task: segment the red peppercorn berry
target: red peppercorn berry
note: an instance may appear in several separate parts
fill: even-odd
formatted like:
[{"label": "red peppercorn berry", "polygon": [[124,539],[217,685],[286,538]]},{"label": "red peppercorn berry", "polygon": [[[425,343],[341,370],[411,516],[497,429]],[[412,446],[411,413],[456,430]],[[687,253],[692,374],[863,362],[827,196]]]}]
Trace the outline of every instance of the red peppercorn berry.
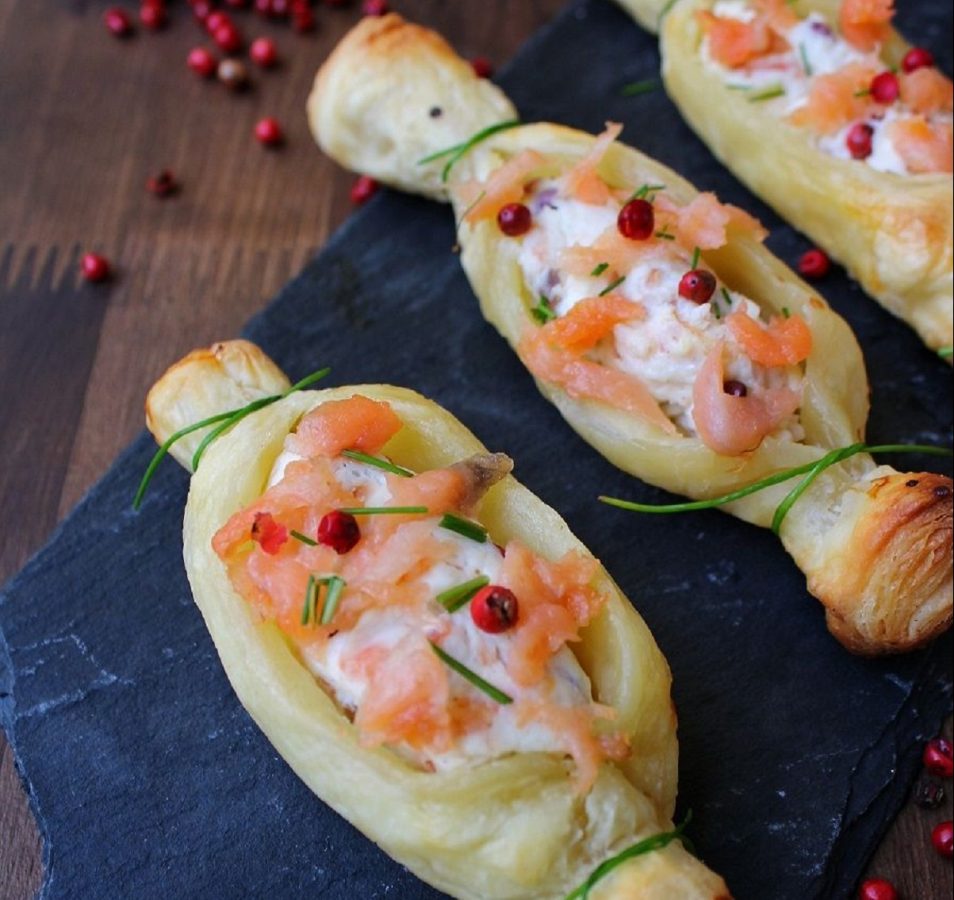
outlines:
[{"label": "red peppercorn berry", "polygon": [[736,397],[743,398],[747,396],[747,386],[742,382],[732,379],[724,380],[723,387],[724,393]]},{"label": "red peppercorn berry", "polygon": [[799,259],[797,266],[799,273],[804,277],[810,279],[821,279],[830,271],[830,261],[826,253],[820,249],[814,248],[804,252]]},{"label": "red peppercorn berry", "polygon": [[371,198],[377,190],[378,184],[374,179],[366,175],[361,175],[356,179],[351,188],[350,193],[351,202],[355,205],[361,205]]},{"label": "red peppercorn berry", "polygon": [[225,0],[226,5],[232,8],[239,9],[245,9],[248,5],[248,0]]},{"label": "red peppercorn berry", "polygon": [[280,125],[276,119],[271,117],[266,117],[257,122],[254,129],[254,134],[257,140],[265,146],[274,147],[283,143],[284,139],[284,135]]},{"label": "red peppercorn berry", "polygon": [[234,25],[228,14],[223,11],[217,10],[212,10],[207,15],[204,21],[204,25],[209,34],[213,35],[216,30],[224,26]]},{"label": "red peppercorn berry", "polygon": [[145,2],[140,6],[139,16],[141,23],[147,28],[151,30],[160,30],[168,23],[168,14],[166,9],[163,5],[152,0],[152,2]]},{"label": "red peppercorn berry", "polygon": [[716,287],[716,279],[711,272],[701,269],[694,269],[685,273],[680,280],[678,290],[679,296],[698,304],[706,303],[711,299]]},{"label": "red peppercorn berry", "polygon": [[249,56],[255,63],[263,68],[273,68],[278,62],[278,54],[276,45],[271,39],[262,37],[254,40],[251,44],[249,50]]},{"label": "red peppercorn berry", "polygon": [[471,60],[471,65],[475,74],[480,78],[490,78],[493,73],[493,67],[490,61],[485,57],[476,57]]},{"label": "red peppercorn berry", "polygon": [[241,33],[235,25],[230,22],[215,29],[212,35],[214,42],[226,53],[236,53],[241,50],[244,42]]},{"label": "red peppercorn berry", "polygon": [[276,555],[280,549],[289,539],[289,533],[287,528],[275,520],[272,514],[267,512],[260,512],[255,514],[251,530],[251,539],[260,545],[262,551],[270,555]]},{"label": "red peppercorn berry", "polygon": [[118,7],[114,7],[106,10],[103,15],[103,21],[109,31],[117,37],[124,37],[130,35],[133,31],[132,23],[126,11]]},{"label": "red peppercorn berry", "polygon": [[852,126],[849,130],[846,136],[846,145],[852,158],[860,160],[865,159],[871,155],[872,147],[873,128],[867,123],[860,122]]},{"label": "red peppercorn berry", "polygon": [[284,18],[288,16],[290,11],[290,5],[289,0],[271,0],[269,14],[275,18]]},{"label": "red peppercorn berry", "polygon": [[950,779],[954,774],[954,749],[949,741],[943,738],[936,738],[926,743],[923,753],[923,763],[927,771],[936,777]]},{"label": "red peppercorn berry", "polygon": [[528,207],[520,203],[511,203],[505,205],[498,211],[497,220],[499,228],[505,235],[513,237],[525,234],[532,227],[532,216]]},{"label": "red peppercorn berry", "polygon": [[158,197],[166,197],[176,192],[178,187],[173,174],[170,170],[164,169],[155,175],[148,178],[146,182],[146,187],[148,191]]},{"label": "red peppercorn berry", "polygon": [[187,59],[187,64],[192,71],[203,78],[210,78],[216,71],[218,62],[214,54],[203,47],[197,47],[189,52]]},{"label": "red peppercorn berry", "polygon": [[622,208],[618,216],[617,225],[619,232],[625,237],[632,240],[646,240],[652,236],[655,228],[654,209],[651,203],[644,199],[637,198],[629,201]]},{"label": "red peppercorn berry", "polygon": [[898,896],[897,890],[889,881],[882,879],[869,879],[862,883],[860,887],[858,896],[860,900],[897,900]]},{"label": "red peppercorn berry", "polygon": [[389,5],[387,0],[364,0],[362,7],[362,11],[365,16],[384,16],[389,10]]},{"label": "red peppercorn berry", "polygon": [[292,26],[295,31],[299,33],[307,33],[316,30],[316,20],[311,10],[307,8],[296,9],[292,16]]},{"label": "red peppercorn berry", "polygon": [[519,613],[519,606],[516,596],[508,588],[497,585],[488,585],[479,590],[471,601],[470,608],[472,620],[480,630],[490,633],[500,633],[508,630],[516,624]]},{"label": "red peppercorn berry", "polygon": [[320,544],[331,547],[334,551],[340,555],[347,553],[359,542],[361,535],[357,519],[353,515],[337,510],[333,510],[323,516],[319,524],[317,535],[317,539]]},{"label": "red peppercorn berry", "polygon": [[88,252],[83,254],[81,261],[81,274],[85,280],[96,283],[106,281],[112,274],[109,261],[104,257],[95,253]]},{"label": "red peppercorn berry", "polygon": [[902,60],[901,67],[904,73],[910,73],[920,68],[929,67],[933,66],[935,62],[933,54],[925,48],[919,47],[914,47],[906,53]]},{"label": "red peppercorn berry", "polygon": [[885,71],[880,73],[873,78],[870,84],[870,96],[877,103],[884,105],[889,105],[898,99],[900,92],[900,88],[898,80],[895,74],[889,71]]},{"label": "red peppercorn berry", "polygon": [[931,838],[932,844],[937,853],[946,858],[950,858],[954,857],[954,822],[949,820],[936,825],[932,831]]},{"label": "red peppercorn berry", "polygon": [[197,0],[191,3],[192,12],[197,21],[204,25],[213,10],[212,2],[209,0]]}]

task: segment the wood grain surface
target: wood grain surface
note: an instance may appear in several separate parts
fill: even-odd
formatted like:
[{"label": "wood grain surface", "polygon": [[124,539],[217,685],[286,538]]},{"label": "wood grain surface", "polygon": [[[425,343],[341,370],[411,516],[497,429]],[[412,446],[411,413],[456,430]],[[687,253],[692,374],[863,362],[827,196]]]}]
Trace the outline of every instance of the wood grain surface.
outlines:
[{"label": "wood grain surface", "polygon": [[[340,9],[316,6],[317,32],[305,36],[246,11],[235,16],[246,35],[275,37],[283,62],[274,72],[252,71],[254,86],[243,94],[197,78],[185,67],[185,54],[203,38],[183,0],[170,3],[171,25],[157,34],[140,29],[123,41],[108,35],[101,22],[105,0],[4,0],[0,5],[0,447],[0,506],[8,526],[0,546],[0,583],[15,573],[143,425],[142,403],[146,390],[167,365],[195,346],[234,335],[306,261],[349,214],[351,178],[319,153],[308,134],[303,106],[315,69],[361,13],[357,2]],[[442,31],[464,56],[483,56],[500,65],[559,10],[565,0],[394,0],[397,11]],[[904,898],[940,898],[952,895],[952,867],[929,846],[931,825],[951,816],[950,795],[943,810],[928,813],[909,805],[872,861],[871,873],[895,880]],[[0,899],[32,898],[43,879],[39,839],[6,742],[0,734]],[[116,277],[106,285],[87,285],[78,278],[77,262],[83,250],[101,251],[116,264]],[[275,115],[284,125],[288,142],[280,150],[265,150],[250,136],[255,121],[263,115]],[[168,167],[182,183],[177,196],[159,200],[144,189],[145,178]]]}]

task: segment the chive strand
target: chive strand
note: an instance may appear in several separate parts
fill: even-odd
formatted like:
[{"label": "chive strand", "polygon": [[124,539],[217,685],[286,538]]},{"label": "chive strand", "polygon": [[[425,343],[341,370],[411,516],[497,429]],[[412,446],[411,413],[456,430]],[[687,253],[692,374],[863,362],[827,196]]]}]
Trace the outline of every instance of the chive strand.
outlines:
[{"label": "chive strand", "polygon": [[[718,507],[738,500],[801,475],[810,475],[810,480],[803,487],[801,483],[782,501],[773,521],[773,529],[777,534],[777,529],[793,504],[822,471],[861,452],[873,453],[921,453],[940,456],[953,455],[950,449],[933,445],[907,444],[871,445],[856,443],[842,448],[836,448],[815,461],[778,472],[747,486],[714,498],[671,504],[646,504],[605,496],[597,498],[602,502],[620,509],[653,514],[668,514],[703,510]],[[790,500],[796,490],[798,494]]]},{"label": "chive strand", "polygon": [[345,580],[336,575],[332,575],[325,580],[326,588],[325,598],[320,619],[320,624],[325,625],[331,623],[334,616],[340,603],[341,597],[346,584]]},{"label": "chive strand", "polygon": [[304,544],[311,546],[317,546],[318,542],[311,538],[296,530],[292,529],[289,532],[290,536]]},{"label": "chive strand", "polygon": [[513,702],[513,698],[498,688],[492,685],[461,662],[446,652],[433,641],[429,641],[431,648],[442,662],[477,688],[501,705],[506,705]]},{"label": "chive strand", "polygon": [[516,127],[521,124],[519,120],[508,120],[488,127],[478,132],[466,141],[424,157],[418,161],[418,166],[449,157],[441,173],[441,181],[446,183],[451,169],[461,158],[475,146],[492,136],[502,131]]},{"label": "chive strand", "polygon": [[691,269],[695,270],[698,266],[701,255],[701,251],[699,247],[695,245],[691,262]]},{"label": "chive strand", "polygon": [[427,506],[396,506],[392,507],[357,507],[339,508],[339,512],[355,516],[364,515],[409,514],[426,514],[429,510]]},{"label": "chive strand", "polygon": [[450,613],[455,612],[469,602],[478,591],[489,583],[490,579],[486,576],[479,576],[443,591],[434,598]]},{"label": "chive strand", "polygon": [[625,97],[634,97],[654,91],[659,87],[659,80],[655,78],[652,78],[626,84],[621,89],[621,95]]},{"label": "chive strand", "polygon": [[591,889],[603,878],[616,868],[632,858],[664,848],[674,840],[684,840],[683,833],[691,820],[691,810],[681,824],[671,831],[659,833],[641,840],[600,864],[584,882],[566,896],[565,900],[586,900]]},{"label": "chive strand", "polygon": [[487,529],[481,525],[459,517],[452,514],[448,513],[443,515],[439,523],[440,527],[454,532],[462,536],[470,539],[478,543],[485,543],[487,540]]},{"label": "chive strand", "polygon": [[358,461],[404,477],[413,477],[415,473],[410,470],[380,458],[355,450],[344,450],[341,455],[356,461]]},{"label": "chive strand", "polygon": [[626,281],[626,276],[621,276],[609,284],[609,285],[599,292],[598,296],[602,297],[610,293]]}]

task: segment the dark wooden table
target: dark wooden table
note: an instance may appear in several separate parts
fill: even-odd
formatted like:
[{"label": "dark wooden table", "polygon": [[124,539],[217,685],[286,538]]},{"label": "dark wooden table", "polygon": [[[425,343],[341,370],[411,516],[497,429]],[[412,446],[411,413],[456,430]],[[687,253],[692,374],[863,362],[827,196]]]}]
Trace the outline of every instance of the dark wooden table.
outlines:
[{"label": "dark wooden table", "polygon": [[[101,25],[104,0],[4,0],[0,5],[0,417],[0,503],[6,526],[0,549],[0,583],[14,574],[141,427],[144,392],[168,364],[195,346],[233,335],[302,265],[348,215],[351,179],[317,151],[308,133],[302,108],[316,67],[360,13],[356,3],[341,10],[317,6],[318,31],[306,36],[246,12],[235,15],[247,35],[276,38],[284,61],[275,72],[253,72],[253,89],[237,95],[216,82],[201,82],[185,68],[186,52],[203,39],[183,0],[171,3],[172,24],[158,35],[141,29],[129,40],[114,39]],[[563,5],[564,0],[395,0],[400,13],[441,30],[463,54],[502,63]],[[905,898],[940,898],[952,895],[952,866],[934,853],[929,842],[929,826],[943,817],[907,807],[873,861],[871,872],[894,880]],[[39,841],[7,744],[0,733],[0,900],[31,898],[42,881]],[[81,251],[101,251],[114,262],[118,273],[109,285],[85,285],[76,274]],[[253,123],[264,114],[278,117],[287,132],[287,144],[278,151],[266,151],[251,138]],[[179,195],[161,201],[145,192],[145,179],[166,167],[182,182]]]}]

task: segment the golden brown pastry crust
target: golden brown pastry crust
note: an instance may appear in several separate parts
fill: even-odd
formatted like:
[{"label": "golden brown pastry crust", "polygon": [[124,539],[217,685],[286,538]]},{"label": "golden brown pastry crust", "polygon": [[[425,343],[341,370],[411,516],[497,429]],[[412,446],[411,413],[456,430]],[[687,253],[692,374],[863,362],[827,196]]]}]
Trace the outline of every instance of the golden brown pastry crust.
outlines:
[{"label": "golden brown pastry crust", "polygon": [[[668,92],[688,122],[720,161],[782,216],[840,261],[870,295],[895,315],[912,325],[929,347],[936,350],[954,343],[954,267],[952,211],[954,204],[954,181],[950,174],[899,175],[881,172],[857,161],[837,159],[816,148],[811,132],[781,120],[759,105],[748,102],[742,91],[732,91],[706,68],[699,52],[703,34],[695,13],[711,7],[717,0],[681,0],[665,15],[660,32],[663,78]],[[793,6],[800,15],[817,10],[836,22],[839,3],[832,0],[800,0]],[[884,51],[889,62],[898,64],[908,46],[895,31]]]},{"label": "golden brown pastry crust", "polygon": [[[358,393],[389,403],[405,424],[383,451],[397,462],[421,470],[445,466],[486,449],[448,412],[412,391],[381,384],[292,394],[245,419],[211,444],[192,480],[184,525],[184,557],[193,592],[236,694],[282,756],[315,793],[420,877],[455,897],[470,900],[560,898],[585,879],[598,863],[639,839],[670,829],[676,782],[676,720],[669,693],[670,671],[644,623],[602,568],[596,579],[609,598],[606,607],[571,648],[592,681],[595,698],[617,709],[616,725],[631,738],[633,753],[623,764],[603,763],[592,792],[576,796],[569,763],[544,753],[518,754],[474,767],[434,773],[422,772],[388,749],[363,747],[353,726],[297,657],[276,626],[263,622],[234,590],[211,544],[212,536],[231,515],[261,494],[286,436],[303,414],[319,404]],[[156,384],[149,395],[149,420],[160,443],[179,428],[233,406],[237,391],[263,397],[274,392],[276,366],[248,342],[228,342],[189,355]],[[509,476],[490,489],[477,511],[496,541],[518,538],[535,552],[554,558],[571,549],[587,552],[558,515]],[[678,885],[678,896],[701,900],[728,896],[723,882],[675,841],[646,862],[641,857],[620,867],[623,888],[591,895],[617,899],[658,895],[657,884]],[[235,370],[219,361],[240,358],[241,385],[230,383]]]},{"label": "golden brown pastry crust", "polygon": [[[725,247],[702,254],[705,261],[727,285],[756,300],[765,312],[783,315],[785,309],[803,317],[812,332],[813,349],[805,364],[804,394],[800,417],[807,436],[802,443],[772,435],[745,457],[719,456],[696,438],[668,435],[643,420],[597,401],[571,397],[559,387],[538,380],[539,388],[577,432],[616,466],[665,489],[702,500],[748,485],[773,472],[814,461],[833,448],[851,445],[862,438],[868,410],[868,385],[860,350],[847,324],[815,292],[749,234],[736,230]],[[950,625],[952,616],[952,550],[925,540],[920,518],[893,527],[892,555],[878,557],[864,537],[893,513],[886,506],[859,502],[869,491],[868,475],[876,468],[870,456],[860,455],[827,470],[790,510],[781,530],[781,540],[806,575],[809,588],[832,611],[829,620],[833,633],[855,652],[886,654],[926,643]],[[388,91],[391,84],[377,78],[383,64],[361,36],[378,26],[361,23],[319,72],[317,84],[335,83],[338,97],[319,89],[309,100],[310,120],[318,142],[344,165],[360,169],[359,161],[333,148],[361,145],[364,129],[399,134],[416,126],[423,111],[417,106],[393,107],[386,114],[380,105],[366,100],[366,106],[392,118],[388,124],[334,116],[353,81],[368,90]],[[515,348],[529,323],[528,311],[536,302],[525,286],[517,259],[518,243],[503,236],[491,220],[472,226],[464,222],[459,231],[462,262],[487,318]],[[452,169],[448,184],[458,217],[468,204],[454,186],[486,177],[506,160],[529,147],[569,164],[587,154],[595,138],[558,125],[535,124],[504,131],[477,146]],[[435,83],[433,72],[446,66],[441,82],[453,94],[455,79],[473,77],[447,61],[447,44],[436,44],[426,31],[391,16],[388,27],[394,41],[400,32],[407,92]],[[691,201],[697,191],[676,173],[631,148],[614,143],[601,162],[599,172],[612,185],[666,184],[667,193],[680,204]],[[441,150],[449,136],[442,132],[429,147],[416,146],[414,154],[393,153],[392,183],[431,195],[434,172],[418,165],[419,154]],[[725,509],[746,520],[766,527],[793,482],[746,497]],[[449,142],[459,142],[498,120],[486,109],[469,121],[470,133],[454,133]],[[908,578],[891,560],[906,556],[933,573],[930,577]],[[949,497],[937,498],[934,515],[940,529],[950,529],[952,509]]]}]

